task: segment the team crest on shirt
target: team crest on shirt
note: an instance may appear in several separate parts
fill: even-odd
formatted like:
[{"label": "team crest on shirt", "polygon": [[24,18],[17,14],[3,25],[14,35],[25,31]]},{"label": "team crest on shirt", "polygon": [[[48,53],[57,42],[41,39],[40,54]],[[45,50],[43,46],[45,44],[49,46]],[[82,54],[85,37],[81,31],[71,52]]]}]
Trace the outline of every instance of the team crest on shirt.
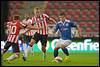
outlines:
[{"label": "team crest on shirt", "polygon": [[67,26],[69,26],[68,22],[66,25]]}]

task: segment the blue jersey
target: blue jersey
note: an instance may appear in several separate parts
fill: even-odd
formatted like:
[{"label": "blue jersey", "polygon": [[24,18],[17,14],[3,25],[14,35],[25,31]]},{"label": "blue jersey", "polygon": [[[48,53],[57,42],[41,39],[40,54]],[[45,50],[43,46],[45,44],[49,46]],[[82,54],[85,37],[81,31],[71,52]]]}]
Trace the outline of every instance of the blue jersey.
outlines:
[{"label": "blue jersey", "polygon": [[65,22],[60,21],[56,24],[55,31],[59,30],[61,34],[61,39],[66,40],[71,40],[72,38],[71,34],[72,36],[71,29],[72,27],[76,27],[76,23],[72,21],[68,20],[63,21]]}]

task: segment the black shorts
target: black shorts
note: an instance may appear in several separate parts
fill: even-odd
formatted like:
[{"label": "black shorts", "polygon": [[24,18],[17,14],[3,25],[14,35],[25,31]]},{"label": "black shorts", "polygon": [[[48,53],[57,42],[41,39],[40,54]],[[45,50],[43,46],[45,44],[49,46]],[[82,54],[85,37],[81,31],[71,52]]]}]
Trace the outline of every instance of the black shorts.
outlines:
[{"label": "black shorts", "polygon": [[10,47],[11,46],[12,46],[13,52],[13,53],[20,52],[19,47],[17,43],[7,42],[4,47],[4,49],[8,50]]},{"label": "black shorts", "polygon": [[36,32],[32,38],[33,39],[37,42],[36,43],[40,40],[40,41],[44,47],[45,45],[46,47],[47,42],[48,38],[47,40],[48,36],[49,35],[42,35]]},{"label": "black shorts", "polygon": [[31,40],[32,36],[30,36],[24,35],[22,39],[22,41],[26,41],[24,42],[29,43]]}]

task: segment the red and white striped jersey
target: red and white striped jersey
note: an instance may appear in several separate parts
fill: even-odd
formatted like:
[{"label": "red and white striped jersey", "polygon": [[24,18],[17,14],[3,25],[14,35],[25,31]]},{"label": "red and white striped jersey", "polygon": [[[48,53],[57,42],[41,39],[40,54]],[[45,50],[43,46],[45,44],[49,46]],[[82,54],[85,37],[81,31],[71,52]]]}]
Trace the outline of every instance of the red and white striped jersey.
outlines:
[{"label": "red and white striped jersey", "polygon": [[[26,25],[32,24],[32,20],[30,19],[26,20],[25,18],[22,22]],[[34,31],[32,30],[29,31],[24,34],[28,36],[33,36],[34,35]],[[28,29],[23,29],[26,30]]]},{"label": "red and white striped jersey", "polygon": [[32,22],[37,23],[38,28],[42,27],[43,29],[42,30],[38,30],[37,33],[44,35],[48,34],[47,29],[47,23],[46,19],[50,17],[46,14],[42,14],[42,16],[40,17],[32,17]]},{"label": "red and white striped jersey", "polygon": [[19,32],[21,28],[21,26],[27,26],[21,23],[23,22],[17,21],[13,22],[15,21],[10,21],[12,22],[8,22],[7,24],[8,30],[9,28],[9,32],[8,36],[7,41],[15,43],[18,43],[18,38]]}]

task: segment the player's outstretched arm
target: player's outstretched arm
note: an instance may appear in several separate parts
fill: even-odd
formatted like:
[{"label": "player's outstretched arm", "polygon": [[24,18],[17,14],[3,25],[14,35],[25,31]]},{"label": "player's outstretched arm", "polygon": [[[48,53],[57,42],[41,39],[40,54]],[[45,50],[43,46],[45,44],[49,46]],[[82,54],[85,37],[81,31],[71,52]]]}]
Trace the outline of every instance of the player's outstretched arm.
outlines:
[{"label": "player's outstretched arm", "polygon": [[35,27],[31,25],[29,25],[25,28],[32,30],[36,30],[43,29],[42,27]]},{"label": "player's outstretched arm", "polygon": [[23,35],[29,31],[31,30],[35,30],[44,29],[42,28],[38,28],[31,25],[27,25],[29,26],[23,27],[21,28],[26,28],[28,30],[20,34]]},{"label": "player's outstretched arm", "polygon": [[56,21],[52,18],[50,16],[49,20],[53,22],[49,22],[51,23],[55,23],[56,25]]}]

